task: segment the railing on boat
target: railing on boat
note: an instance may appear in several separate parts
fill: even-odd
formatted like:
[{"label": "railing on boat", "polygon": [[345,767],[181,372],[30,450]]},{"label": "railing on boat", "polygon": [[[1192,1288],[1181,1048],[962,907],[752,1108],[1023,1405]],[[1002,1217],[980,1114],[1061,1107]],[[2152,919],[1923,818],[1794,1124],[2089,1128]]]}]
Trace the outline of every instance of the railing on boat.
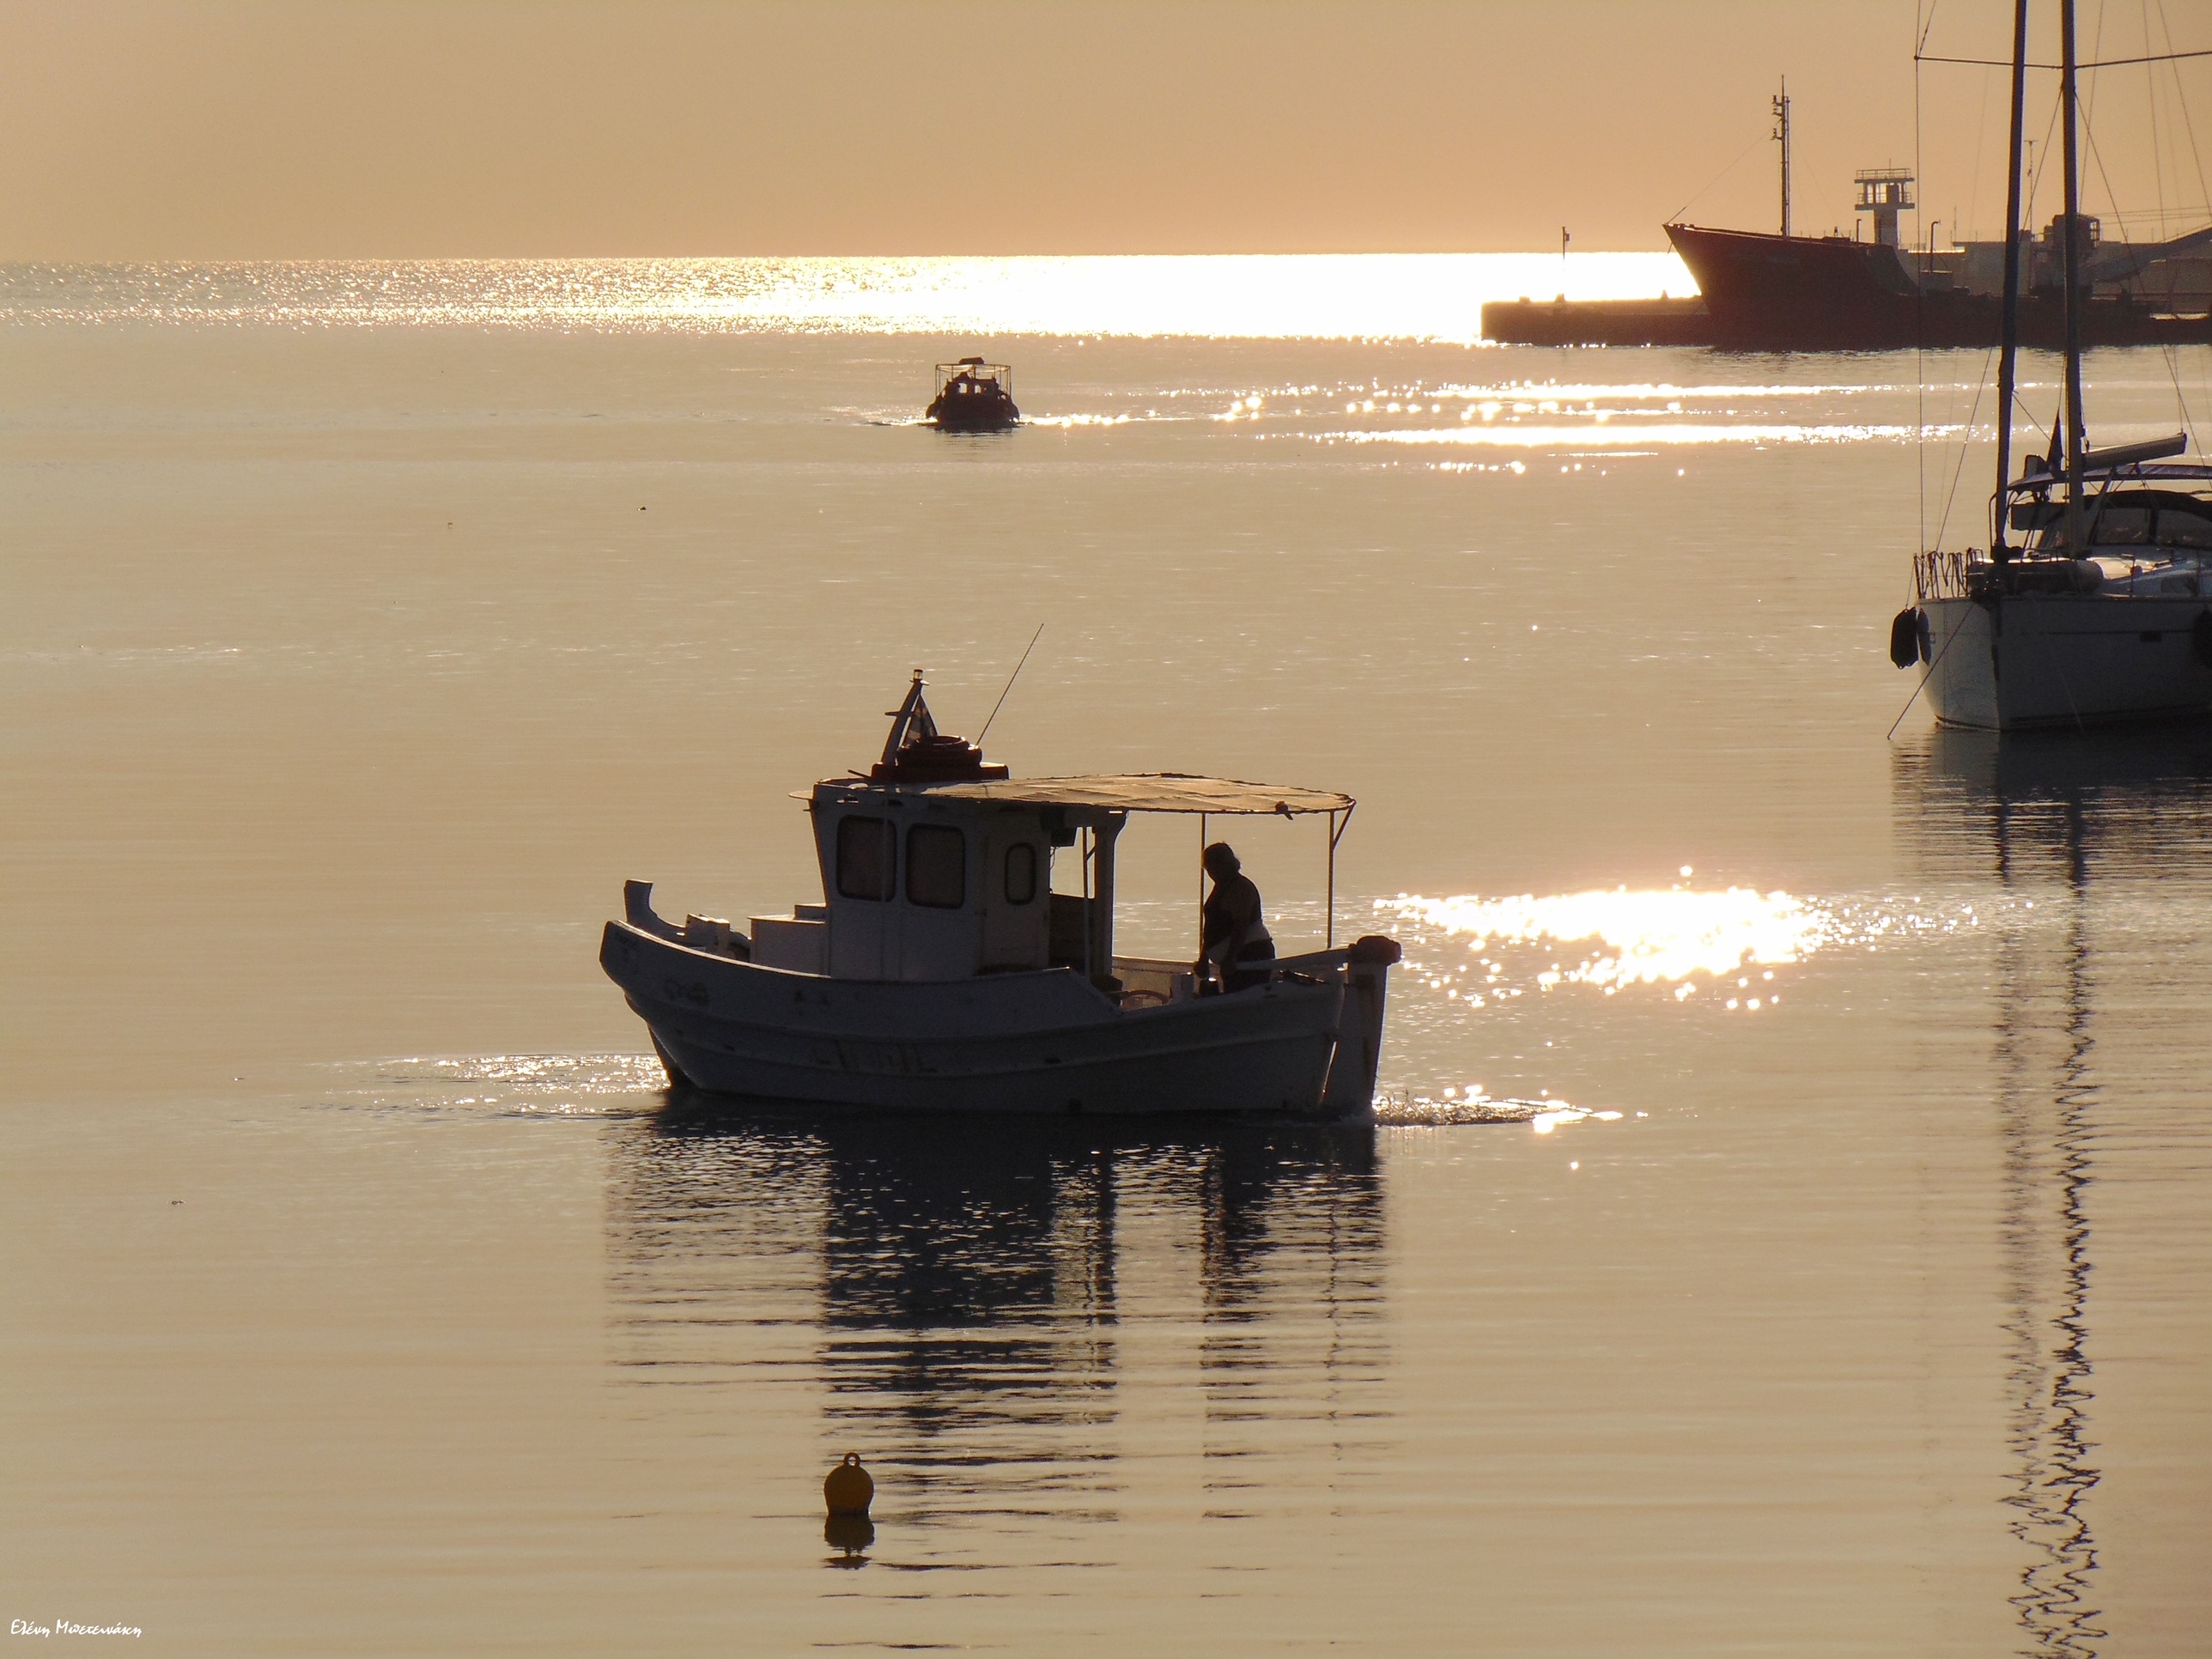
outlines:
[{"label": "railing on boat", "polygon": [[[2175,550],[2153,549],[2162,556],[2156,562],[2130,557],[2124,574],[2116,568],[2121,556],[2133,550],[2107,550],[2094,559],[2077,559],[2016,550],[2009,562],[2001,566],[1982,550],[1925,552],[1914,556],[1917,603],[1950,599],[1978,599],[1996,595],[2087,595],[2108,591],[2107,582],[2121,584],[2120,592],[2130,592],[2135,580],[2173,564]],[[2192,584],[2188,592],[2197,592],[2199,584]]]},{"label": "railing on boat", "polygon": [[1178,1000],[1193,994],[1193,963],[1184,961],[1116,956],[1113,960],[1113,971],[1122,985],[1121,997],[1125,1006],[1141,1006]]},{"label": "railing on boat", "polygon": [[1980,590],[1984,574],[1995,568],[1986,550],[1969,548],[1920,552],[1913,557],[1917,603],[1972,598]]},{"label": "railing on boat", "polygon": [[[1119,999],[1125,1008],[1139,1008],[1185,1000],[1197,994],[1192,963],[1187,962],[1116,956],[1113,969],[1123,986]],[[1265,966],[1272,981],[1289,975],[1306,979],[1334,978],[1347,975],[1356,961],[1395,963],[1398,957],[1378,957],[1364,944],[1322,950],[1252,964],[1255,969]]]}]

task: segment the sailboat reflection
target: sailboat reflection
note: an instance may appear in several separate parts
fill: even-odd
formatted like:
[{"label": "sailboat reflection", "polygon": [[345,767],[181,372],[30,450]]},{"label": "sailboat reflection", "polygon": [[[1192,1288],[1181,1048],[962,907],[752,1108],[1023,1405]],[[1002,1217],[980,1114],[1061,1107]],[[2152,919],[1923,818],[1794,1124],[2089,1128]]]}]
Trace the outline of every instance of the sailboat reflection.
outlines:
[{"label": "sailboat reflection", "polygon": [[1118,1519],[1121,1457],[1161,1454],[1159,1424],[1196,1422],[1203,1503],[1231,1514],[1249,1459],[1320,1428],[1349,1463],[1374,1409],[1361,1398],[1383,1374],[1383,1207],[1371,1127],[1175,1125],[1164,1133],[1077,1120],[1006,1119],[976,1124],[855,1115],[775,1116],[678,1094],[657,1117],[611,1125],[610,1267],[623,1363],[637,1381],[755,1391],[729,1411],[763,1415],[762,1389],[803,1389],[806,1399],[768,1407],[814,1417],[825,1451],[861,1450],[878,1477],[878,1524],[1080,1523]]},{"label": "sailboat reflection", "polygon": [[2008,1441],[2016,1460],[2014,1530],[2030,1550],[2014,1603],[2036,1652],[2092,1655],[2105,1635],[2092,1599],[2099,1559],[2087,1497],[2100,1480],[2088,1429],[2094,1395],[2088,1316],[2093,1237],[2087,1204],[2097,1174],[2091,1147],[2100,1095],[2092,1068],[2100,961],[2093,944],[2093,883],[2155,882],[2197,852],[2212,826],[2212,732],[2196,728],[2156,733],[2016,737],[1942,729],[1895,757],[1893,795],[1900,835],[1930,877],[1995,882],[2023,902],[1996,908],[1996,1011],[1993,1055],[2005,1183],[2003,1256],[2008,1276],[2009,1379],[2015,1393]]}]

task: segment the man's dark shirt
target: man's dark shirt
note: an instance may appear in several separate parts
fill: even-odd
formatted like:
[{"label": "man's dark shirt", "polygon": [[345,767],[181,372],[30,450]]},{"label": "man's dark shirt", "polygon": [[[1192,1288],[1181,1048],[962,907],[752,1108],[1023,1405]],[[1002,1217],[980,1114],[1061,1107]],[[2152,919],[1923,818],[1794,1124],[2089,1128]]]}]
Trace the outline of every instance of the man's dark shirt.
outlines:
[{"label": "man's dark shirt", "polygon": [[1217,879],[1203,908],[1202,954],[1217,957],[1217,947],[1226,945],[1231,949],[1218,952],[1218,960],[1233,961],[1251,945],[1270,939],[1262,918],[1261,895],[1254,882],[1239,872]]}]

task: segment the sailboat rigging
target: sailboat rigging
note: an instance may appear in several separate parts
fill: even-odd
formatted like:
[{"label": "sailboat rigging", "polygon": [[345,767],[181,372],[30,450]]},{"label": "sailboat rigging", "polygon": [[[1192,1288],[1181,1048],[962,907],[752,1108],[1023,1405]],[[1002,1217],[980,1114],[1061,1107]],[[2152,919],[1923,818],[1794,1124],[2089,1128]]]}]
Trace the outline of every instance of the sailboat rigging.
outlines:
[{"label": "sailboat rigging", "polygon": [[1923,551],[1915,556],[1915,604],[1893,619],[1890,655],[1898,667],[1922,669],[1921,689],[1941,724],[2000,731],[2204,714],[2212,711],[2212,464],[2175,460],[2190,448],[2188,434],[2094,451],[2088,444],[2082,381],[2083,246],[2087,223],[2081,211],[2075,0],[2061,0],[2060,121],[2063,147],[2063,391],[2060,419],[2049,456],[2028,455],[2017,478],[2009,477],[2020,337],[2021,163],[2028,0],[2015,0],[1996,472],[1988,551]]}]

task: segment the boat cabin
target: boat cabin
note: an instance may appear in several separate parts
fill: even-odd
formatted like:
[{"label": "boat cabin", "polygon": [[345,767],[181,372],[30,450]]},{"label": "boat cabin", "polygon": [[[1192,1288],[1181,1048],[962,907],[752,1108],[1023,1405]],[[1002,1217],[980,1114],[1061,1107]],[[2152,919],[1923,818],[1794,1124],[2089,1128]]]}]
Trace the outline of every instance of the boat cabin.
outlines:
[{"label": "boat cabin", "polygon": [[935,365],[936,394],[939,398],[973,396],[988,398],[1012,396],[1012,375],[1010,365],[988,362],[981,356],[971,356],[951,362]]},{"label": "boat cabin", "polygon": [[[2083,546],[2088,550],[2161,549],[2200,556],[2212,550],[2212,495],[2190,495],[2177,489],[2140,487],[2112,488],[2083,503]],[[2014,504],[2012,528],[2041,532],[2034,550],[2047,556],[2065,550],[2065,514],[2063,501],[2021,501]]]},{"label": "boat cabin", "polygon": [[2185,447],[2185,436],[2090,454],[2085,465],[2078,511],[2069,508],[2066,480],[2040,458],[2031,457],[2021,477],[2008,487],[2007,523],[2030,538],[1997,582],[1994,572],[1984,574],[1982,585],[2023,592],[2057,585],[2060,590],[2113,597],[2196,597],[2203,592],[2207,560],[2212,560],[2212,469],[2198,463],[2156,464]]},{"label": "boat cabin", "polygon": [[[798,795],[811,814],[823,886],[822,902],[795,905],[791,916],[752,918],[750,959],[757,965],[845,980],[939,981],[1052,969],[1072,969],[1110,995],[1165,1000],[1192,994],[1189,963],[1118,957],[1115,950],[1115,842],[1133,812],[1329,817],[1332,912],[1334,849],[1356,803],[1342,794],[1169,773],[1012,780],[1005,766],[987,764],[976,746],[936,732],[917,672],[878,763],[867,772],[822,781]],[[1066,855],[1079,861],[1079,892],[1053,891],[1054,860]]]}]

